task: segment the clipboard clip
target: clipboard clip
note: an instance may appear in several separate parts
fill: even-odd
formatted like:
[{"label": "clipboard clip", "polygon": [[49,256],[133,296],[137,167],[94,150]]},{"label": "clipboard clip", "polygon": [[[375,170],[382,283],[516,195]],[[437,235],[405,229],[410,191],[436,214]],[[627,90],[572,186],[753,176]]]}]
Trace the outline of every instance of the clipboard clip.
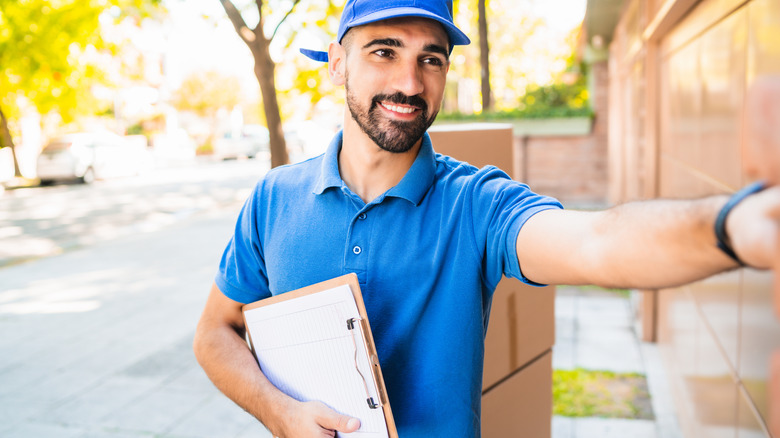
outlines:
[{"label": "clipboard clip", "polygon": [[346,322],[348,330],[352,332],[351,340],[352,338],[355,353],[354,358],[355,367],[358,374],[360,375],[367,397],[366,401],[370,409],[378,409],[381,405],[375,401],[374,397],[371,394],[366,378],[360,370],[357,360],[358,350],[355,338],[355,327],[358,326],[361,333],[361,340],[365,342],[363,338],[362,327],[358,322],[362,320],[358,318],[349,318]]}]

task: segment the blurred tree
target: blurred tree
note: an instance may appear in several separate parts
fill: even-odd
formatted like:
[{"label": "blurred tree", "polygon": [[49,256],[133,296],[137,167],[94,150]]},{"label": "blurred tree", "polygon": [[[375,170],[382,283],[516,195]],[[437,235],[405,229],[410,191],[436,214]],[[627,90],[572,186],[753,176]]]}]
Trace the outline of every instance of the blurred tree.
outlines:
[{"label": "blurred tree", "polygon": [[208,142],[213,144],[213,137],[216,132],[217,114],[222,109],[229,111],[241,103],[241,87],[238,78],[226,76],[216,71],[207,71],[200,73],[192,74],[184,79],[179,89],[174,92],[172,98],[172,104],[179,110],[191,111],[210,120],[212,125]]},{"label": "blurred tree", "polygon": [[[484,112],[478,114],[453,112],[438,115],[438,120],[503,120],[521,118],[555,118],[578,117],[593,117],[593,111],[590,105],[587,76],[587,64],[582,61],[575,50],[575,45],[579,38],[580,26],[571,30],[565,41],[569,54],[567,58],[563,59],[564,48],[559,53],[548,54],[554,62],[555,69],[545,72],[552,78],[547,84],[529,83],[521,96],[508,108],[504,108],[498,111]],[[564,64],[564,70],[558,71],[560,62]]]},{"label": "blurred tree", "polygon": [[84,2],[77,0],[25,0],[0,0],[0,147],[10,147],[14,160],[14,170],[17,177],[21,176],[9,122],[21,114],[23,106],[33,107],[42,115],[56,110],[64,120],[72,119],[76,114],[94,108],[95,99],[91,92],[91,85],[104,79],[103,73],[94,61],[99,50],[117,50],[105,43],[100,34],[100,19],[119,20],[128,16],[141,18],[162,10],[159,0],[109,0]]},{"label": "blurred tree", "polygon": [[[297,29],[305,28],[310,25],[326,31],[331,37],[333,33],[326,28],[335,27],[331,19],[340,15],[341,7],[335,6],[331,0],[324,0],[320,2],[305,2],[304,11],[299,11],[300,0],[289,0],[277,2],[258,0],[250,2],[254,7],[251,13],[258,23],[252,28],[247,24],[242,13],[231,0],[220,0],[238,35],[251,51],[255,62],[254,72],[260,86],[266,123],[269,132],[271,153],[271,166],[275,167],[287,163],[289,159],[285,142],[275,77],[276,65],[271,56],[271,45],[274,39],[284,34],[287,40],[283,48],[290,48]],[[304,57],[296,53],[296,76],[291,81],[285,93],[296,94],[308,94],[311,103],[315,103],[322,97],[331,93],[332,89],[327,86],[327,71],[317,64],[315,71],[297,64]],[[281,26],[288,20],[297,21],[293,26]],[[269,26],[269,17],[275,18],[275,26]],[[271,2],[276,7],[272,11]],[[250,10],[245,15],[250,15]]]},{"label": "blurred tree", "polygon": [[478,31],[479,35],[481,83],[482,109],[483,112],[492,110],[492,95],[490,81],[490,65],[488,35],[487,10],[487,0],[478,0]]},{"label": "blurred tree", "polygon": [[258,17],[258,24],[251,30],[246,23],[241,13],[230,0],[220,0],[239,37],[249,48],[255,61],[254,72],[260,86],[267,127],[269,131],[271,158],[271,166],[275,167],[288,163],[289,159],[286,146],[276,92],[275,77],[275,64],[270,54],[270,44],[281,24],[293,11],[300,0],[294,0],[288,12],[277,25],[275,30],[271,37],[266,36],[264,30],[265,20],[263,4],[263,0],[256,0],[255,4]]},{"label": "blurred tree", "polygon": [[[488,0],[477,0],[476,3],[479,54],[479,70],[481,90],[481,105],[482,111],[492,111],[493,103],[492,91],[490,81],[490,51],[487,15],[488,9]],[[460,0],[453,0],[453,16],[457,16],[462,6]],[[472,15],[468,12],[474,7],[473,3],[464,5],[467,15]]]},{"label": "blurred tree", "polygon": [[[567,65],[567,58],[572,54],[571,35],[578,35],[574,30],[568,37],[566,31],[558,29],[547,22],[536,8],[542,0],[485,0],[484,24],[488,35],[484,38],[480,37],[480,44],[456,47],[453,53],[450,80],[458,85],[450,88],[460,94],[453,96],[444,96],[458,102],[458,110],[466,114],[474,112],[485,112],[484,101],[486,94],[476,82],[487,75],[489,80],[490,106],[492,112],[517,110],[520,105],[520,100],[529,87],[547,85],[559,80]],[[468,1],[455,0],[455,22],[469,35],[479,32],[480,22],[479,0]],[[490,43],[486,61],[480,46],[483,40]],[[472,104],[472,96],[476,99]],[[487,62],[487,68],[482,67]]]}]

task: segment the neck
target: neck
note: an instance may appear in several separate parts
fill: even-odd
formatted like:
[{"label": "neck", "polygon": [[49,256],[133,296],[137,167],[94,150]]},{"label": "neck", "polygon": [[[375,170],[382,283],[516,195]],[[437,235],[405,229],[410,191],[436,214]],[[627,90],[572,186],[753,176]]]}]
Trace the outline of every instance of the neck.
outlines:
[{"label": "neck", "polygon": [[422,139],[418,141],[407,153],[394,153],[383,150],[365,134],[348,114],[345,118],[342,147],[339,156],[339,169],[341,177],[347,186],[365,202],[368,203],[398,184],[413,164],[419,151]]}]

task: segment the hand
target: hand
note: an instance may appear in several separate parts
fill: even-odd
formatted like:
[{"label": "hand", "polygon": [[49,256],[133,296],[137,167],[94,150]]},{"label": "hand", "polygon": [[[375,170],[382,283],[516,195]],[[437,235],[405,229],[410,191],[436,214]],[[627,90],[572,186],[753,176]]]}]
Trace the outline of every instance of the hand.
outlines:
[{"label": "hand", "polygon": [[348,433],[358,431],[361,422],[355,418],[340,414],[319,401],[310,402],[294,402],[289,410],[289,415],[280,430],[271,430],[276,438],[299,438],[332,437],[338,432]]},{"label": "hand", "polygon": [[778,216],[780,212],[780,186],[774,186],[763,191],[749,196],[732,209],[726,221],[727,232],[732,248],[743,262],[748,266],[761,269],[771,269],[775,263],[778,252],[777,240],[780,236]]}]

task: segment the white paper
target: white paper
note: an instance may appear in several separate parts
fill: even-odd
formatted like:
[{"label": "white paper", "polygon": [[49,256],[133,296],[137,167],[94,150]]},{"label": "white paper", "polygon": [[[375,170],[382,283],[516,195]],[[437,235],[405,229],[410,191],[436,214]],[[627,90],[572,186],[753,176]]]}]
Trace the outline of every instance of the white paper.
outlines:
[{"label": "white paper", "polygon": [[[246,323],[260,367],[268,379],[280,390],[300,401],[318,400],[339,412],[359,419],[361,423],[359,430],[354,433],[337,435],[347,437],[387,437],[387,427],[382,408],[370,409],[367,402],[369,395],[379,402],[369,362],[359,329],[360,316],[349,285],[343,285],[335,288],[265,306],[254,308],[245,312]],[[346,323],[351,318],[355,318],[355,330],[349,330]],[[355,366],[356,346],[359,374]]]}]

